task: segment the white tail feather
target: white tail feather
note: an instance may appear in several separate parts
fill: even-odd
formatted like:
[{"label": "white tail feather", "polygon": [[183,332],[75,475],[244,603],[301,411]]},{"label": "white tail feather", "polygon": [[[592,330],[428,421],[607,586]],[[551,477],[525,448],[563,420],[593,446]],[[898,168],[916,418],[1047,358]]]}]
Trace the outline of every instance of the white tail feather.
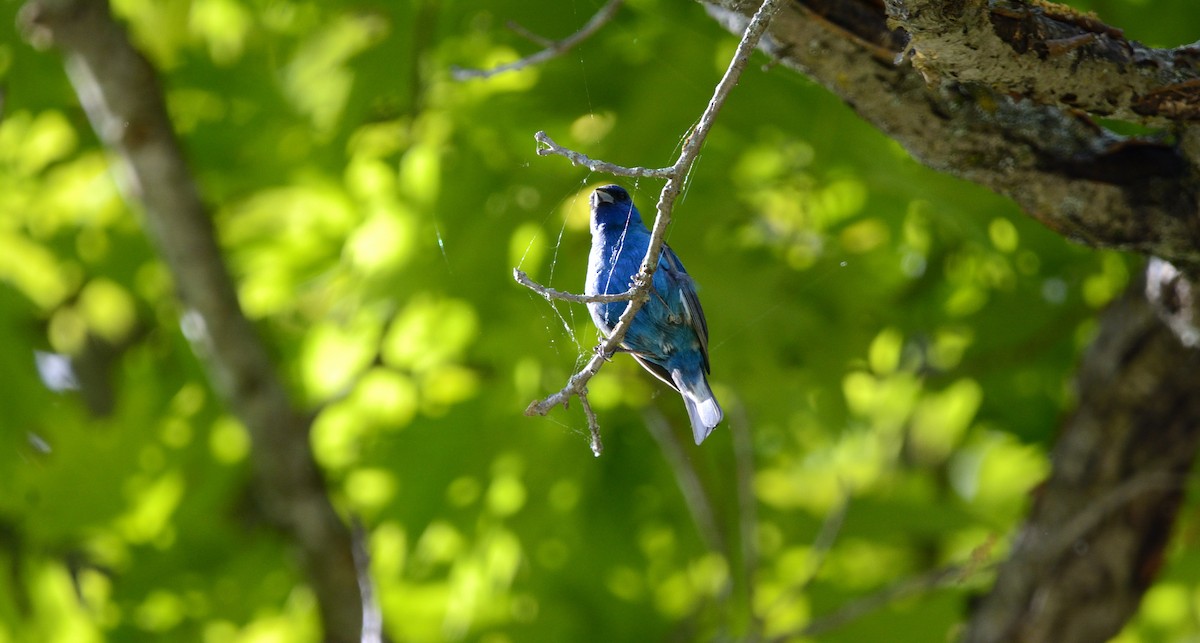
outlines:
[{"label": "white tail feather", "polygon": [[698,446],[713,431],[723,418],[723,412],[716,400],[706,380],[702,374],[697,378],[691,381],[685,381],[680,371],[676,370],[671,372],[672,379],[683,397],[692,427],[695,441]]}]

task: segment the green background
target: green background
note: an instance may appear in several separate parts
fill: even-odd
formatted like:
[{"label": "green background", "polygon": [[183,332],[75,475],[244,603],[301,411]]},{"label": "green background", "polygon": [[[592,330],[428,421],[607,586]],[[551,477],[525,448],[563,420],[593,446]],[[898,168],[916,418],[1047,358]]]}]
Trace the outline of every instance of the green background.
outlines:
[{"label": "green background", "polygon": [[[819,636],[828,641],[942,641],[956,634],[1048,467],[1046,451],[1072,402],[1070,372],[1095,329],[1094,314],[1126,286],[1138,261],[1073,245],[1025,217],[1003,198],[921,167],[817,85],[757,54],[719,119],[676,209],[668,239],[700,285],[711,334],[712,383],[728,419],[700,448],[692,445],[681,400],[620,355],[589,386],[607,451],[593,459],[578,405],[535,419],[522,415],[529,402],[559,389],[590,356],[597,339],[583,306],[548,303],[511,280],[514,266],[555,289],[581,291],[588,247],[587,194],[610,179],[535,153],[536,130],[590,156],[625,165],[669,166],[728,62],[737,40],[691,2],[632,0],[592,40],[546,64],[486,80],[455,82],[451,67],[492,67],[540,48],[504,27],[511,20],[544,37],[562,38],[590,18],[600,1],[355,3],[267,0],[117,0],[114,8],[162,75],[167,101],[248,313],[267,342],[297,403],[316,414],[312,443],[337,508],[365,524],[387,634],[397,641],[685,641],[787,635],[883,589],[951,563],[963,568],[940,587],[892,600]],[[317,638],[314,603],[284,538],[267,525],[249,495],[248,434],[219,403],[180,328],[170,276],[143,236],[140,211],[121,200],[110,157],[97,143],[55,54],[32,50],[13,28],[19,3],[0,2],[0,77],[6,90],[0,142],[0,641],[303,641]],[[1200,628],[1196,504],[1188,501],[1166,571],[1121,641],[1173,640]],[[1112,1],[1089,6],[1133,37],[1164,47],[1196,40],[1200,19],[1192,1]],[[51,391],[38,375],[37,357],[74,356],[79,390]],[[650,211],[661,183],[622,181]],[[678,480],[697,480],[704,494],[689,506]],[[739,459],[734,432],[748,438],[753,450]]]}]

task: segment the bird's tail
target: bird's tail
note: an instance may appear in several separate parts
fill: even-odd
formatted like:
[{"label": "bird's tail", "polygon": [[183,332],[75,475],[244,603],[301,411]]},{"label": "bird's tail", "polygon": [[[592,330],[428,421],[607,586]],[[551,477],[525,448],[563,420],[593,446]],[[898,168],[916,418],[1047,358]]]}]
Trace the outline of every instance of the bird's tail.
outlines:
[{"label": "bird's tail", "polygon": [[688,376],[677,369],[671,371],[671,376],[675,386],[682,394],[692,427],[695,441],[698,446],[715,428],[723,418],[723,412],[715,398],[703,373],[698,371]]}]

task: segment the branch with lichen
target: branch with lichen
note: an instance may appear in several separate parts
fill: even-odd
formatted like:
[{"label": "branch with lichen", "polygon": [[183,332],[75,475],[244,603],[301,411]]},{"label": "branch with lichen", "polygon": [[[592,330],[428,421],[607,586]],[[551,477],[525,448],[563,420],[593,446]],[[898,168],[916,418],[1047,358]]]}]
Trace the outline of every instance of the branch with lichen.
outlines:
[{"label": "branch with lichen", "polygon": [[1123,31],[1101,22],[1097,17],[1060,4],[1003,1],[888,0],[884,3],[892,26],[903,29],[911,38],[906,49],[914,66],[931,82],[976,83],[1042,103],[1090,112],[1097,115],[1156,125],[1177,121],[1200,121],[1200,72],[1194,62],[1198,49],[1195,43],[1172,49],[1152,48],[1126,37]]},{"label": "branch with lichen", "polygon": [[[783,65],[803,73],[848,104],[863,118],[906,149],[916,160],[936,170],[980,184],[1017,202],[1026,212],[1063,237],[1098,248],[1112,248],[1162,257],[1186,272],[1194,273],[1200,264],[1200,227],[1192,225],[1200,198],[1200,184],[1195,179],[1200,153],[1200,135],[1190,134],[1197,126],[1181,127],[1178,140],[1144,136],[1120,136],[1080,114],[1032,94],[1015,93],[1007,83],[994,88],[985,83],[942,83],[931,88],[922,72],[928,61],[881,64],[881,47],[902,59],[909,42],[907,33],[889,27],[889,16],[877,0],[796,0],[787,4],[773,20],[770,37],[761,45]],[[742,31],[753,9],[736,0],[702,0],[707,11],[735,34]],[[1074,81],[1049,64],[1051,82],[1064,85]],[[1035,61],[1022,57],[1031,70]]]},{"label": "branch with lichen", "polygon": [[[727,69],[715,89],[713,95],[695,127],[686,138],[679,156],[672,166],[657,170],[630,168],[595,160],[557,145],[542,131],[534,137],[541,146],[538,155],[558,155],[592,170],[620,176],[662,178],[666,180],[659,197],[648,249],[630,290],[615,296],[617,301],[628,299],[630,303],[609,335],[597,348],[595,354],[581,370],[571,377],[563,388],[546,398],[532,402],[526,410],[526,415],[545,415],[559,404],[566,406],[571,397],[579,398],[587,416],[593,453],[598,457],[602,451],[598,422],[587,400],[587,384],[609,357],[619,350],[633,319],[647,300],[675,203],[721,108],[739,79],[771,19],[783,4],[783,0],[765,0],[748,24]],[[571,301],[592,301],[589,297],[561,293],[521,278],[524,274],[516,271],[517,280],[547,298]]]}]

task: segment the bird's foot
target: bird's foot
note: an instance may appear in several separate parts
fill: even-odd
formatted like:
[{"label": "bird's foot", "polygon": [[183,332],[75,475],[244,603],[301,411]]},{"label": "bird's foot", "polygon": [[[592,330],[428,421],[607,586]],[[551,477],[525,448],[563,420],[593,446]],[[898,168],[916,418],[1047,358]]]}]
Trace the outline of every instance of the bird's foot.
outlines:
[{"label": "bird's foot", "polygon": [[611,351],[606,351],[603,342],[595,347],[595,352],[603,357],[607,361],[611,361],[615,353],[625,350],[619,347]]}]

